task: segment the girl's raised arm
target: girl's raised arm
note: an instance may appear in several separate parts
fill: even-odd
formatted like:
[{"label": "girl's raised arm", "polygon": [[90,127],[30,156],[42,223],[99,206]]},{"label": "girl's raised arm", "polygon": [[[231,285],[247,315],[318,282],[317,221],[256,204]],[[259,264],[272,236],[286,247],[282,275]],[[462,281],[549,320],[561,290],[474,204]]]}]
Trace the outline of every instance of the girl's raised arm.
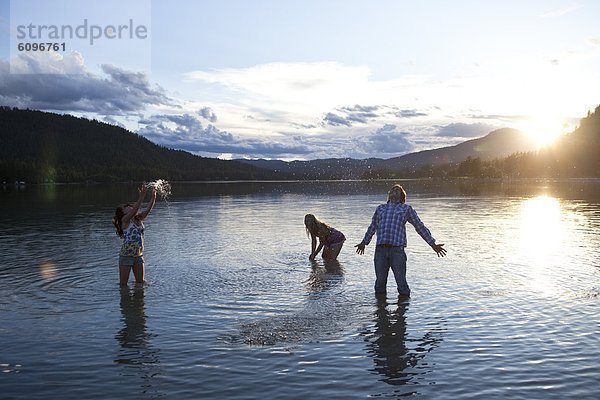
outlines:
[{"label": "girl's raised arm", "polygon": [[138,189],[139,193],[139,195],[138,199],[134,205],[132,205],[132,208],[123,216],[122,220],[125,226],[126,224],[136,215],[142,203],[144,198],[147,191],[147,187],[145,185],[141,185]]},{"label": "girl's raised arm", "polygon": [[144,220],[148,215],[153,208],[156,200],[156,197],[157,193],[156,188],[153,188],[152,191],[151,199],[146,208],[140,215],[140,220]]}]

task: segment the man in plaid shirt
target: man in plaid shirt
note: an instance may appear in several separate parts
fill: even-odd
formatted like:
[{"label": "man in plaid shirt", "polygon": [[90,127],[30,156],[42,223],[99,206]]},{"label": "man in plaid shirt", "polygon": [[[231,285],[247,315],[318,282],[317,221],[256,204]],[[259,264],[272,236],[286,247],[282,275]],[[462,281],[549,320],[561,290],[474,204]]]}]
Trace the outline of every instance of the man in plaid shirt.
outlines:
[{"label": "man in plaid shirt", "polygon": [[376,278],[375,287],[376,294],[385,293],[389,269],[393,271],[399,294],[403,296],[410,296],[410,289],[406,279],[406,265],[407,257],[404,249],[407,245],[405,222],[411,223],[415,228],[418,234],[429,244],[439,257],[446,256],[446,250],[443,248],[444,244],[436,244],[430,232],[419,218],[416,212],[411,206],[406,204],[406,193],[400,185],[396,184],[389,190],[387,203],[378,206],[373,216],[372,221],[361,243],[356,246],[356,252],[360,255],[364,254],[365,246],[369,244],[373,235],[377,232],[377,238],[374,262]]}]

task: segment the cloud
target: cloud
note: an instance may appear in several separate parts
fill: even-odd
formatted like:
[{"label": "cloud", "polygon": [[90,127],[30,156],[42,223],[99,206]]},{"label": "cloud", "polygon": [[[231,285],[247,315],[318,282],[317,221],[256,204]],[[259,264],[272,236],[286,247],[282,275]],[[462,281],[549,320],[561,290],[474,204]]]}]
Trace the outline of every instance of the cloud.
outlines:
[{"label": "cloud", "polygon": [[[538,77],[534,83],[545,89],[549,79],[540,79],[538,66],[530,66],[521,79],[514,79],[511,70],[498,79],[483,75],[445,80],[423,75],[403,76],[397,79],[375,80],[368,67],[343,65],[336,63],[270,63],[247,68],[192,72],[185,83],[188,93],[196,101],[169,98],[163,89],[150,83],[147,75],[135,74],[113,65],[103,65],[99,72],[92,73],[77,52],[58,57],[47,55],[32,58],[20,57],[12,66],[29,74],[9,74],[7,62],[0,61],[0,104],[87,114],[99,119],[112,116],[107,122],[122,121],[131,128],[143,127],[137,132],[160,144],[212,157],[230,153],[233,157],[299,159],[339,157],[394,157],[408,152],[455,144],[467,138],[485,135],[518,114],[527,112],[527,107],[536,103],[533,95],[514,96],[515,88],[530,84],[532,75]],[[549,76],[566,68],[561,57],[561,68],[550,68],[546,58],[542,66]],[[50,68],[59,75],[35,75]],[[456,99],[473,99],[474,104],[464,104]],[[456,121],[479,122],[484,124],[454,123]],[[545,93],[538,89],[530,93]]]},{"label": "cloud", "polygon": [[323,119],[323,122],[328,125],[335,126],[343,125],[349,127],[356,123],[361,124],[365,124],[374,119],[375,119],[381,116],[374,111],[380,110],[380,106],[368,106],[354,105],[356,106],[349,107],[349,106],[338,108],[333,112],[328,112]]},{"label": "cloud", "polygon": [[349,127],[351,126],[351,122],[350,122],[344,117],[330,112],[325,115],[325,116],[323,120],[326,124],[333,126],[338,126],[343,125]]},{"label": "cloud", "polygon": [[329,134],[323,135],[283,134],[279,140],[240,136],[219,129],[213,125],[203,125],[199,116],[191,114],[167,114],[163,115],[155,115],[139,121],[144,127],[137,132],[158,144],[171,148],[175,148],[213,157],[231,154],[233,158],[267,158],[290,159],[337,158],[352,157],[361,158],[374,157],[387,158],[405,154],[413,149],[414,145],[409,139],[409,133],[399,130],[396,125],[386,124],[370,132],[364,130],[364,135],[350,136],[346,133],[333,135]]},{"label": "cloud", "polygon": [[220,84],[231,87],[261,93],[277,88],[286,92],[290,90],[308,91],[325,86],[329,86],[337,82],[344,82],[351,77],[361,76],[365,77],[371,74],[367,67],[351,67],[331,62],[322,63],[271,63],[258,65],[254,67],[239,69],[229,68],[213,71],[193,71],[186,74],[188,79]]},{"label": "cloud", "polygon": [[589,40],[590,44],[591,44],[596,47],[600,47],[600,38],[590,38]]},{"label": "cloud", "polygon": [[403,154],[409,152],[413,147],[412,143],[408,140],[409,134],[406,132],[399,131],[396,129],[396,125],[387,124],[380,128],[369,138],[372,145],[372,149],[378,152],[383,153]]},{"label": "cloud", "polygon": [[339,109],[345,112],[349,114],[348,115],[356,117],[358,119],[373,118],[379,116],[375,112],[381,107],[377,106],[362,106],[358,104],[352,107],[345,106]]},{"label": "cloud", "polygon": [[364,124],[368,122],[368,120],[376,118],[380,116],[375,112],[380,108],[377,106],[364,106],[356,105],[352,107],[342,107],[340,110],[346,113],[347,120]]},{"label": "cloud", "polygon": [[126,129],[126,126],[122,123],[111,116],[106,116],[101,120],[109,124],[113,125]]},{"label": "cloud", "polygon": [[[427,149],[437,145],[452,145],[463,139],[487,134],[505,121],[490,119],[473,120],[466,114],[478,109],[480,114],[515,114],[519,108],[514,103],[514,86],[518,80],[512,79],[512,71],[506,74],[510,79],[490,79],[479,71],[472,76],[443,79],[427,75],[405,75],[395,79],[374,80],[370,68],[363,66],[350,66],[337,63],[270,63],[247,68],[194,71],[187,75],[193,85],[207,95],[203,99],[218,104],[220,128],[246,136],[265,134],[279,135],[281,141],[292,144],[286,135],[303,135],[302,143],[315,150],[305,158],[344,157],[396,156],[400,153]],[[454,121],[490,123],[490,125],[452,125]],[[475,105],[458,103],[457,99],[477,99]],[[500,88],[502,96],[485,97],[491,92],[497,93]],[[424,127],[431,129],[423,134],[416,133]],[[384,140],[393,140],[389,146]]]},{"label": "cloud", "polygon": [[396,125],[390,124],[386,124],[373,133],[363,138],[356,139],[355,143],[359,150],[370,157],[387,158],[402,155],[408,153],[413,150],[414,146],[409,139],[410,133],[398,130]]},{"label": "cloud", "polygon": [[422,116],[427,116],[428,114],[420,112],[415,109],[398,109],[398,107],[381,105],[369,106],[358,105],[335,108],[334,112],[328,112],[323,119],[324,124],[332,126],[345,126],[350,127],[356,124],[367,124],[383,117],[390,116],[404,119]]},{"label": "cloud", "polygon": [[76,52],[65,55],[49,52],[34,54],[21,54],[10,62],[0,59],[0,101],[2,105],[55,111],[78,112],[90,112],[103,115],[125,115],[142,111],[151,105],[174,104],[162,88],[151,86],[146,75],[125,70],[113,65],[105,64],[100,67],[104,75],[98,75],[90,72],[85,66],[82,56]]},{"label": "cloud", "polygon": [[436,136],[451,137],[480,137],[485,135],[497,128],[489,124],[477,123],[473,124],[459,123],[451,123],[451,124],[441,127],[436,134]]},{"label": "cloud", "polygon": [[575,11],[583,7],[579,4],[573,4],[568,7],[562,8],[547,12],[539,16],[543,19],[546,18],[557,18]]},{"label": "cloud", "polygon": [[218,85],[234,92],[238,96],[250,96],[254,101],[269,105],[269,108],[277,108],[286,105],[292,105],[313,111],[336,107],[340,103],[340,99],[350,99],[360,97],[368,83],[371,70],[364,66],[348,66],[333,62],[323,62],[319,63],[273,63],[263,64],[247,68],[227,68],[209,71],[192,71],[185,75],[190,81],[205,84],[207,90]]},{"label": "cloud", "polygon": [[264,158],[284,158],[304,156],[312,152],[312,148],[297,142],[293,139],[288,141],[290,143],[283,143],[273,140],[250,138],[242,138],[221,130],[211,124],[204,127],[200,121],[195,116],[188,114],[182,115],[155,115],[139,121],[144,127],[138,131],[139,134],[163,146],[212,156],[226,154],[231,154],[235,157]]},{"label": "cloud", "polygon": [[290,122],[290,126],[294,127],[292,128],[308,130],[314,129],[319,127],[319,125],[315,124],[304,123]]},{"label": "cloud", "polygon": [[404,109],[398,111],[394,113],[394,115],[400,118],[410,118],[422,116],[426,116],[429,114],[421,112],[420,112],[414,109]]},{"label": "cloud", "polygon": [[[474,119],[483,119],[499,121],[521,121],[529,117],[525,115],[509,114],[468,114],[464,117]],[[498,128],[490,125],[494,130]]]},{"label": "cloud", "polygon": [[217,121],[217,117],[216,115],[211,108],[207,107],[204,107],[198,111],[198,115],[199,115],[203,118],[213,123]]}]

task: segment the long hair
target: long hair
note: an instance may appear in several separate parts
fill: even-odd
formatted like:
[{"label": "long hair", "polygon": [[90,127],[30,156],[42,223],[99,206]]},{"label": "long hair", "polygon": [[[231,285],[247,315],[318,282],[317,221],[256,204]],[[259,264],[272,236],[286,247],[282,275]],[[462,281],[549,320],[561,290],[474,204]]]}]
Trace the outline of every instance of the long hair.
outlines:
[{"label": "long hair", "polygon": [[124,209],[123,211],[124,206],[118,206],[115,210],[114,217],[113,215],[112,222],[116,229],[116,233],[121,239],[124,235],[122,227],[122,219],[125,214],[124,213]]},{"label": "long hair", "polygon": [[312,214],[306,214],[304,220],[307,236],[313,235],[319,237],[325,236],[326,234],[331,228],[329,225],[323,222],[318,219]]},{"label": "long hair", "polygon": [[402,186],[398,184],[394,184],[388,193],[388,201],[404,203],[406,202],[406,193]]}]

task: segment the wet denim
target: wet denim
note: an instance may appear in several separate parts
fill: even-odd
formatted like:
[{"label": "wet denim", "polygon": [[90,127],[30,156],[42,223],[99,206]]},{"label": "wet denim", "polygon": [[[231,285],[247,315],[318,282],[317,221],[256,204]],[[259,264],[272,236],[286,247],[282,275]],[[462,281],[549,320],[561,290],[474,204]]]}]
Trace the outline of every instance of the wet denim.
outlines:
[{"label": "wet denim", "polygon": [[406,279],[406,265],[407,257],[403,247],[398,246],[390,247],[376,246],[374,258],[375,274],[376,274],[375,291],[377,293],[386,293],[387,280],[390,267],[391,268],[395,278],[399,294],[409,296],[410,294],[410,289]]}]

